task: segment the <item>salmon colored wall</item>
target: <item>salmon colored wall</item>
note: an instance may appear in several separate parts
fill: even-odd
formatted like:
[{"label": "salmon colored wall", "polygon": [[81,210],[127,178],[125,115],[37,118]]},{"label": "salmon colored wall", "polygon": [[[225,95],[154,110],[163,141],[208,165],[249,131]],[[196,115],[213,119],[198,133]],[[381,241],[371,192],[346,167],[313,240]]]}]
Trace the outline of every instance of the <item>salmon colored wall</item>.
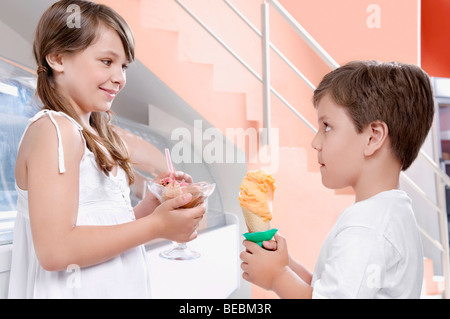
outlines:
[{"label": "salmon colored wall", "polygon": [[[137,58],[214,126],[225,132],[226,128],[260,128],[262,116],[262,85],[185,13],[174,1],[160,0],[101,0],[117,10],[130,23],[137,41]],[[279,167],[274,173],[277,183],[272,226],[280,229],[280,233],[287,239],[290,254],[313,271],[321,245],[340,212],[353,203],[355,197],[324,188],[321,182],[316,152],[311,147],[312,134],[272,93],[272,128],[279,128]],[[418,0],[376,0],[379,20],[371,18],[375,12],[369,10],[373,0],[317,0],[313,1],[279,0],[292,14],[340,64],[357,59],[376,59],[384,61],[395,60],[418,64]],[[220,0],[182,0],[259,73],[261,73],[261,40]],[[277,13],[271,8],[271,41],[316,85],[330,69],[312,51]],[[317,125],[316,113],[311,103],[312,92],[272,51],[271,56],[272,85],[301,113],[313,124]],[[261,18],[260,7],[263,0],[230,0],[234,5],[245,14],[257,28],[261,30]],[[275,298],[274,294],[254,286],[252,292],[254,298]],[[249,164],[248,169],[258,168],[261,163]],[[373,22],[380,22],[379,27],[371,28]],[[237,145],[245,149],[247,145]]]},{"label": "salmon colored wall", "polygon": [[450,2],[446,0],[422,0],[421,25],[421,37],[422,67],[430,76],[450,78],[450,43],[449,39],[450,33],[450,21],[449,17],[450,13]]},{"label": "salmon colored wall", "polygon": [[[374,0],[342,0],[338,1],[326,0],[307,1],[285,0],[279,0],[291,13],[326,50],[341,64],[351,60],[372,59],[378,59],[384,61],[391,61],[396,60],[414,64],[418,64],[418,0]],[[370,28],[371,17],[374,12],[373,3],[379,7],[380,27]]]}]

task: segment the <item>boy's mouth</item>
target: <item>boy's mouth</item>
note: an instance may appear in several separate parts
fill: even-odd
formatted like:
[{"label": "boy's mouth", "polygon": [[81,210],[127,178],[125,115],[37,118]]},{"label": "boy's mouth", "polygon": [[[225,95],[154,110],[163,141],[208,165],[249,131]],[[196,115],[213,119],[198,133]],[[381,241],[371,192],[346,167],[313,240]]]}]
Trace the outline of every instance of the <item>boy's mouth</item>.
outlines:
[{"label": "boy's mouth", "polygon": [[320,167],[324,167],[326,165],[322,163],[321,160],[318,160],[318,163]]}]

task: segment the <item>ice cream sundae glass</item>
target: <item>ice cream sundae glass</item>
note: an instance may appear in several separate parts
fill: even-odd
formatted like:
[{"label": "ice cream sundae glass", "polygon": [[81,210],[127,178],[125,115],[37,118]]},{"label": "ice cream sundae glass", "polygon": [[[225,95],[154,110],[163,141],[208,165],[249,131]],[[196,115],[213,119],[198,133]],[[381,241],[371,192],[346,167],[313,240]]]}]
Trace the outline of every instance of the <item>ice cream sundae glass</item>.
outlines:
[{"label": "ice cream sundae glass", "polygon": [[[207,199],[213,192],[215,188],[215,184],[206,182],[188,183],[182,181],[178,181],[170,177],[162,179],[158,182],[154,181],[148,184],[148,188],[161,202],[178,197],[179,196],[186,193],[190,193],[193,196],[190,202],[179,208],[190,208],[195,207],[207,201]],[[178,260],[185,260],[194,259],[199,258],[201,254],[188,248],[186,243],[180,243],[174,242],[173,248],[169,250],[160,252],[160,256],[167,259]]]},{"label": "ice cream sundae glass", "polygon": [[[160,203],[186,193],[191,193],[192,197],[190,202],[180,208],[192,208],[204,202],[207,204],[207,199],[213,192],[215,188],[215,184],[213,183],[202,182],[192,183],[187,183],[183,181],[179,181],[173,178],[175,172],[169,149],[166,147],[165,152],[167,166],[170,172],[170,176],[157,181],[152,182],[148,184],[148,189],[159,199]],[[187,247],[186,243],[181,243],[173,242],[173,248],[169,250],[161,252],[160,256],[167,259],[176,260],[186,260],[195,259],[200,257],[200,253],[193,251]]]}]

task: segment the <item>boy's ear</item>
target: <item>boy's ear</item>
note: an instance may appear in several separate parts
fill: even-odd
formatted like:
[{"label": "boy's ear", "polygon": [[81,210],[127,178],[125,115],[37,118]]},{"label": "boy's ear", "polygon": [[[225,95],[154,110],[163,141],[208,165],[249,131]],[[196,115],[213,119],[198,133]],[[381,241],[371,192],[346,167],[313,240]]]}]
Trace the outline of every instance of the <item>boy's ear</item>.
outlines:
[{"label": "boy's ear", "polygon": [[64,71],[63,58],[64,57],[60,54],[53,53],[46,55],[46,60],[48,64],[52,69],[53,71],[61,73]]},{"label": "boy's ear", "polygon": [[366,127],[367,133],[367,137],[368,137],[366,145],[364,151],[364,156],[371,156],[384,145],[389,134],[388,126],[385,122],[377,120],[369,124],[367,128]]}]

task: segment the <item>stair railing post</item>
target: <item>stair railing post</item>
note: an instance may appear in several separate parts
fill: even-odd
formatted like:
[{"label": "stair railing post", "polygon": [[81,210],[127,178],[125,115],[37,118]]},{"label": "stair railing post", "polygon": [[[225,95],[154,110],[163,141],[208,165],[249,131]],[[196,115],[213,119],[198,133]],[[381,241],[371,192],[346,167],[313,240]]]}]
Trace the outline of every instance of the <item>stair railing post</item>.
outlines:
[{"label": "stair railing post", "polygon": [[271,92],[270,75],[270,37],[269,8],[269,4],[265,1],[261,6],[262,20],[262,63],[263,93],[263,129],[260,135],[260,145],[270,145],[271,112],[271,107],[270,96]]}]

